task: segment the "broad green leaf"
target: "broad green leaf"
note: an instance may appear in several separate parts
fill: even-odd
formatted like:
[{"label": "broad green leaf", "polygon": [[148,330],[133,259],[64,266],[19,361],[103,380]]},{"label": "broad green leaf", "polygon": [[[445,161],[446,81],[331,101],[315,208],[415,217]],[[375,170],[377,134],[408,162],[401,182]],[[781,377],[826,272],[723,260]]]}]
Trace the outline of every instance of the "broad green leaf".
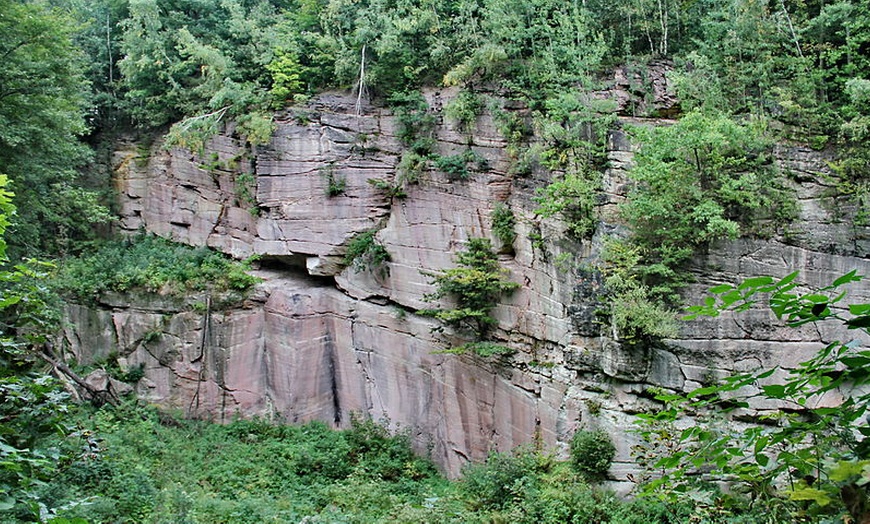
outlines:
[{"label": "broad green leaf", "polygon": [[849,309],[850,313],[854,315],[866,315],[870,314],[870,303],[865,304],[850,304]]},{"label": "broad green leaf", "polygon": [[733,285],[727,284],[720,284],[709,289],[709,292],[715,294],[721,294],[731,290],[735,289]]},{"label": "broad green leaf", "polygon": [[784,277],[778,282],[776,284],[777,288],[781,288],[789,284],[798,276],[799,272],[795,271]]},{"label": "broad green leaf", "polygon": [[737,289],[742,290],[751,290],[763,286],[768,285],[774,282],[774,278],[767,276],[763,276],[759,277],[755,277],[747,279],[739,285]]},{"label": "broad green leaf", "polygon": [[810,294],[803,296],[804,300],[817,304],[822,304],[827,303],[831,300],[828,296],[819,294]]},{"label": "broad green leaf", "polygon": [[770,377],[779,367],[778,366],[773,368],[772,368],[762,373],[757,376],[758,379],[762,379]]},{"label": "broad green leaf", "polygon": [[832,287],[837,287],[845,284],[851,282],[856,282],[862,280],[863,276],[861,275],[857,275],[857,270],[852,270],[852,271],[838,278],[832,283]]},{"label": "broad green leaf", "polygon": [[778,399],[783,399],[785,396],[786,387],[783,385],[776,384],[774,385],[767,385],[762,387],[762,389],[767,396],[771,398]]},{"label": "broad green leaf", "polygon": [[851,329],[865,329],[870,328],[870,316],[861,316],[848,320],[844,323]]},{"label": "broad green leaf", "polygon": [[826,506],[833,501],[827,492],[814,488],[807,487],[790,491],[788,493],[789,499],[797,501],[811,501],[815,502],[821,506]]},{"label": "broad green leaf", "polygon": [[857,368],[870,365],[870,358],[863,356],[855,356],[853,357],[843,357],[840,361],[848,367]]},{"label": "broad green leaf", "polygon": [[756,442],[755,441],[754,450],[756,454],[760,454],[765,448],[769,442],[769,438],[766,436],[760,436]]},{"label": "broad green leaf", "polygon": [[723,307],[727,307],[735,303],[743,298],[740,292],[735,289],[733,289],[720,297],[723,303]]},{"label": "broad green leaf", "polygon": [[720,388],[716,386],[708,386],[704,387],[698,388],[690,392],[689,397],[694,398],[698,397],[705,396],[718,392]]}]

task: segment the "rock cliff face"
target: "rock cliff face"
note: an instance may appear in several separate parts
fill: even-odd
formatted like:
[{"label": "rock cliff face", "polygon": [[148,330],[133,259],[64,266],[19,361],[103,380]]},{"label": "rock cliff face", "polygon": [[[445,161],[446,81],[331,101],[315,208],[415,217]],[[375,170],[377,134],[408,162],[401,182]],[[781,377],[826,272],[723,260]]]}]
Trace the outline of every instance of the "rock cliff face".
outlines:
[{"label": "rock cliff face", "polygon": [[[277,129],[269,145],[247,151],[230,130],[214,138],[202,155],[154,146],[147,158],[140,158],[136,144],[128,143],[115,152],[116,181],[124,230],[145,230],[189,244],[206,245],[238,257],[260,254],[262,284],[241,306],[214,307],[208,297],[190,297],[178,304],[161,297],[103,297],[100,308],[69,306],[66,339],[69,350],[85,362],[116,351],[128,365],[146,365],[140,393],[152,401],[204,417],[271,416],[292,422],[319,419],[343,426],[355,411],[410,429],[418,446],[454,475],[465,461],[534,441],[560,450],[578,428],[602,427],[612,434],[619,450],[611,476],[622,481],[631,470],[632,414],[646,408],[649,386],[686,390],[729,371],[798,363],[836,333],[780,328],[765,311],[684,324],[679,339],[645,350],[630,349],[600,334],[594,319],[599,281],[587,268],[599,251],[600,238],[580,244],[563,239],[563,225],[535,217],[534,189],[547,183],[547,175],[511,176],[505,142],[489,116],[480,116],[470,137],[442,115],[442,106],[452,93],[443,90],[425,95],[437,117],[437,150],[442,155],[459,154],[469,146],[487,165],[463,181],[433,169],[406,188],[407,198],[391,198],[368,180],[395,183],[402,150],[392,114],[371,106],[357,114],[351,97],[322,95],[304,111],[276,115]],[[870,273],[868,228],[852,225],[848,206],[828,195],[819,175],[828,171],[823,154],[784,146],[779,153],[781,165],[790,171],[801,202],[801,219],[773,239],[720,243],[698,257],[693,270],[698,279],[686,292],[690,303],[712,285],[762,274],[783,275],[798,269],[809,284],[823,284],[852,269]],[[518,351],[502,360],[438,353],[456,341],[431,331],[436,322],[413,312],[431,305],[422,298],[434,290],[425,272],[453,267],[455,254],[470,237],[492,237],[492,213],[497,204],[506,204],[519,219],[513,253],[499,256],[520,289],[496,308],[497,339]],[[631,148],[617,129],[611,134],[607,192],[599,210],[604,231],[614,230],[615,205],[625,194],[625,169],[631,160]],[[357,271],[342,262],[348,243],[356,234],[373,229],[391,257],[385,271]],[[870,289],[857,289],[855,300],[870,301]],[[531,239],[546,238],[546,251]]]}]

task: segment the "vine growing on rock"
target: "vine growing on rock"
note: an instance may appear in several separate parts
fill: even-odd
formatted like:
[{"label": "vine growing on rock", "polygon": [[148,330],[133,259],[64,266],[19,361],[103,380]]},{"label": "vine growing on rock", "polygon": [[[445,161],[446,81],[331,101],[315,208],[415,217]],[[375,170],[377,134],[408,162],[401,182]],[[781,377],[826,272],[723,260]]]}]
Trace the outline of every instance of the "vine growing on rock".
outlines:
[{"label": "vine growing on rock", "polygon": [[446,308],[421,310],[421,314],[434,317],[452,327],[472,334],[474,341],[452,350],[462,352],[472,351],[483,356],[502,353],[510,353],[509,349],[486,340],[497,321],[490,315],[500,297],[517,289],[520,285],[506,279],[506,270],[500,267],[497,255],[493,252],[489,239],[473,238],[468,241],[466,249],[458,254],[457,259],[458,267],[439,273],[428,273],[437,289],[434,293],[426,295],[423,299],[433,302],[446,297],[455,301],[455,308]]}]

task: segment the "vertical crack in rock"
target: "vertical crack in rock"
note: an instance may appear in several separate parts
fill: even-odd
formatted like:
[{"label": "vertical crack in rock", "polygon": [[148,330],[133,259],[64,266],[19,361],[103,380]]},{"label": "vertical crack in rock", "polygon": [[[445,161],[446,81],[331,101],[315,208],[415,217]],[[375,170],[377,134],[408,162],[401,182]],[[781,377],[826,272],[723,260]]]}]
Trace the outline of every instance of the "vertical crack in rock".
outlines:
[{"label": "vertical crack in rock", "polygon": [[379,391],[376,383],[368,371],[366,364],[361,356],[364,352],[371,365],[371,352],[363,349],[357,349],[361,346],[357,342],[357,324],[356,320],[351,319],[350,322],[352,349],[356,357],[356,361],[360,374],[361,374],[368,389],[365,400],[366,404],[366,410],[371,413],[375,405],[374,398],[376,394],[382,408],[386,405]]},{"label": "vertical crack in rock", "polygon": [[326,346],[325,356],[327,360],[327,368],[329,373],[333,412],[333,422],[337,427],[341,425],[342,418],[341,415],[341,406],[339,394],[339,385],[338,374],[336,366],[336,347],[331,334],[328,334],[325,342]]}]

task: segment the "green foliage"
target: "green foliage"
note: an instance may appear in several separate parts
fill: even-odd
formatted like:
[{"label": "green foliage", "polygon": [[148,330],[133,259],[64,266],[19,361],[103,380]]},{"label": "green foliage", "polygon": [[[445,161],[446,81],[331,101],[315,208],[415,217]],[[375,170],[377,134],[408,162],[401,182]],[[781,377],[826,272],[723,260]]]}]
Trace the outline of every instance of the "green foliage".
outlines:
[{"label": "green foliage", "polygon": [[475,465],[471,464],[463,469],[462,488],[477,506],[490,509],[501,509],[513,502],[515,498],[526,486],[526,480],[534,477],[548,470],[553,464],[548,457],[529,449],[519,448],[510,453],[491,453],[483,464]]},{"label": "green foliage", "polygon": [[66,417],[69,409],[69,394],[59,382],[38,370],[33,361],[46,350],[42,347],[58,326],[57,319],[49,304],[50,297],[42,282],[47,266],[32,260],[9,268],[3,236],[10,224],[8,217],[16,212],[11,200],[14,195],[6,189],[7,178],[0,174],[0,263],[5,264],[0,271],[0,379],[0,516],[5,521],[25,522],[36,521],[53,510],[46,505],[49,501],[41,495],[40,490],[78,454],[75,449],[57,440],[72,432]]},{"label": "green foliage", "polygon": [[320,169],[321,175],[325,180],[326,184],[326,195],[329,197],[335,197],[344,194],[346,187],[346,178],[343,176],[338,174],[336,166],[331,163],[330,164]]},{"label": "green foliage", "polygon": [[643,247],[631,242],[611,239],[605,245],[602,255],[601,271],[604,276],[604,308],[603,314],[610,327],[614,339],[621,339],[633,343],[644,343],[657,339],[674,337],[677,333],[676,314],[668,305],[669,301],[679,300],[674,296],[676,289],[676,274],[672,272],[666,273],[665,285],[660,284],[653,288],[645,281],[646,274],[643,270]]},{"label": "green foliage", "polygon": [[850,197],[858,209],[854,220],[858,225],[870,222],[870,148],[867,144],[870,139],[870,80],[852,79],[845,84],[850,103],[846,108],[850,118],[841,124],[838,145],[840,146],[837,160],[830,165],[837,176],[836,184],[839,193]]},{"label": "green foliage", "polygon": [[96,444],[91,454],[78,460],[44,488],[44,493],[60,501],[69,496],[90,496],[88,504],[59,511],[63,518],[85,518],[91,522],[122,522],[256,523],[273,521],[354,522],[389,522],[391,512],[404,504],[420,506],[426,496],[442,492],[445,481],[438,476],[431,462],[412,453],[408,432],[391,432],[383,424],[355,417],[346,431],[334,431],[319,421],[297,426],[273,424],[263,420],[239,420],[225,425],[180,420],[132,404],[79,415],[93,425]]},{"label": "green foliage", "polygon": [[292,102],[295,96],[303,93],[303,84],[301,78],[303,71],[295,54],[280,50],[274,53],[273,61],[266,65],[266,69],[271,74],[272,84],[270,92],[273,98],[273,105],[280,109],[289,102]]},{"label": "green foliage", "polygon": [[589,81],[592,72],[597,69],[604,51],[603,43],[592,28],[589,13],[581,4],[547,0],[532,2],[520,0],[492,0],[483,3],[477,14],[481,30],[472,33],[466,58],[460,56],[443,81],[450,86],[465,83],[495,81],[517,96],[536,103],[546,99],[552,92]]},{"label": "green foliage", "polygon": [[637,184],[627,203],[621,206],[621,214],[632,226],[633,240],[647,249],[650,265],[660,264],[674,269],[685,262],[697,247],[716,239],[735,238],[741,233],[761,232],[758,224],[767,221],[788,219],[792,209],[792,202],[782,188],[771,157],[771,144],[761,121],[741,125],[722,115],[707,115],[692,111],[673,126],[634,130],[634,134],[642,145],[629,175]]},{"label": "green foliage", "polygon": [[[122,104],[136,122],[150,126],[157,126],[225,108],[234,116],[268,106],[271,96],[266,87],[273,81],[266,66],[274,61],[280,73],[286,70],[278,59],[273,59],[273,50],[283,47],[273,29],[279,20],[275,7],[266,3],[250,7],[237,0],[196,2],[186,1],[171,3],[160,0],[137,0],[130,3],[128,17],[122,22],[123,32],[121,47],[123,58],[118,64],[123,80],[125,91]],[[277,86],[279,90],[290,85],[286,82]]]},{"label": "green foliage", "polygon": [[242,203],[250,207],[249,209],[252,214],[256,214],[258,212],[256,194],[256,183],[257,183],[255,175],[249,172],[244,171],[236,173],[234,181],[236,186],[236,192],[239,199]]},{"label": "green foliage", "polygon": [[484,170],[488,167],[485,159],[473,151],[471,147],[467,147],[462,153],[454,155],[444,156],[435,156],[434,161],[435,167],[439,170],[447,174],[449,180],[453,181],[458,180],[466,181],[470,178],[472,168],[480,171]]},{"label": "green foliage", "polygon": [[740,235],[763,235],[792,218],[795,204],[793,196],[784,189],[781,176],[776,172],[771,155],[771,145],[761,121],[742,125],[722,115],[691,112],[673,126],[632,130],[641,145],[629,174],[635,185],[627,201],[620,205],[620,212],[632,231],[626,240],[609,242],[604,251],[602,268],[608,293],[606,314],[616,334],[635,339],[661,338],[676,333],[668,305],[680,302],[678,292],[684,280],[683,266],[701,248],[716,240],[735,238]]},{"label": "green foliage", "polygon": [[492,250],[489,239],[473,238],[468,241],[466,250],[458,254],[457,259],[458,267],[447,270],[439,274],[430,274],[433,284],[438,288],[435,292],[424,297],[428,301],[435,301],[445,297],[450,297],[455,301],[456,307],[451,309],[423,310],[421,313],[430,315],[454,327],[470,330],[478,342],[484,341],[496,321],[490,314],[501,296],[518,288],[518,284],[505,279],[505,271],[499,265],[497,256]]},{"label": "green foliage", "polygon": [[422,175],[427,168],[428,164],[428,158],[412,151],[407,151],[403,153],[397,168],[398,181],[401,186],[405,187],[410,184],[417,184]]},{"label": "green foliage", "polygon": [[383,192],[390,199],[394,198],[403,199],[407,197],[407,194],[405,188],[406,185],[403,181],[404,178],[400,171],[397,177],[399,180],[394,183],[383,179],[371,178],[367,180],[368,183],[378,190]]},{"label": "green foliage", "polygon": [[[666,451],[650,464],[657,471],[656,478],[645,487],[646,492],[674,499],[689,496],[694,491],[711,491],[689,475],[700,465],[713,466],[710,474],[731,479],[767,507],[786,515],[836,516],[846,510],[856,522],[867,517],[867,466],[870,462],[866,438],[870,433],[866,418],[869,396],[865,387],[870,381],[870,353],[855,343],[834,341],[792,369],[775,368],[730,376],[715,385],[703,387],[684,395],[658,395],[665,408],[641,417],[647,427],[641,432],[648,439],[664,443]],[[808,293],[798,293],[797,272],[778,280],[770,277],[752,277],[738,285],[722,284],[711,289],[703,304],[689,308],[689,319],[702,315],[717,316],[726,311],[748,311],[764,293],[770,309],[791,328],[811,323],[832,321],[867,333],[870,328],[870,304],[842,304],[846,295],[843,286],[863,279],[853,271],[835,280],[831,285]],[[772,423],[739,432],[727,418],[715,416],[747,405],[755,398],[782,406],[766,417]],[[688,411],[709,414],[708,422],[681,431],[673,431],[673,422]],[[832,407],[817,400],[832,392],[843,396],[843,401]]]},{"label": "green foliage", "polygon": [[607,165],[607,135],[618,123],[614,113],[615,109],[614,102],[607,100],[596,100],[581,92],[569,91],[557,93],[543,101],[540,110],[535,113],[534,125],[536,133],[546,146],[541,153],[541,161],[548,169],[576,173],[582,173],[587,170],[602,171]]},{"label": "green foliage", "polygon": [[434,134],[436,121],[434,116],[430,113],[428,104],[419,92],[395,93],[389,98],[389,102],[398,123],[397,136],[404,146],[411,152],[422,157],[427,157],[431,155],[435,142]]},{"label": "green foliage", "polygon": [[106,243],[92,254],[63,260],[52,284],[59,292],[73,299],[89,303],[103,293],[141,290],[179,296],[183,296],[190,291],[210,290],[217,292],[227,291],[244,292],[256,283],[257,279],[247,274],[248,265],[229,260],[224,256],[207,248],[193,248],[173,243],[155,236],[140,236],[135,238]]},{"label": "green foliage", "polygon": [[595,211],[601,189],[601,178],[599,173],[581,174],[569,173],[545,187],[537,190],[534,199],[540,206],[534,211],[543,218],[549,218],[559,214],[568,226],[568,232],[574,237],[580,239],[589,239],[596,232],[598,220]]},{"label": "green foliage", "polygon": [[502,244],[506,248],[512,250],[516,235],[515,227],[516,223],[516,219],[512,210],[506,205],[498,203],[491,213],[492,229],[495,236]]},{"label": "green foliage", "polygon": [[[435,57],[437,44],[449,35],[449,21],[444,12],[449,6],[441,3],[431,4],[424,2],[381,2],[345,0],[331,0],[323,11],[321,22],[327,36],[335,43],[333,83],[343,87],[361,85],[377,94],[386,95],[434,83],[442,72],[441,60]],[[439,52],[449,54],[449,48]]]},{"label": "green foliage", "polygon": [[481,342],[469,342],[453,348],[436,352],[444,354],[473,354],[483,358],[500,357],[505,357],[515,354],[516,350],[504,345],[482,340]]},{"label": "green foliage", "polygon": [[344,259],[345,265],[352,266],[355,272],[359,272],[365,269],[372,271],[377,270],[386,271],[385,264],[390,260],[390,256],[385,247],[376,239],[377,229],[373,229],[355,235],[348,243]]},{"label": "green foliage", "polygon": [[535,212],[545,218],[559,216],[567,223],[569,235],[577,239],[589,239],[596,232],[598,220],[595,212],[601,193],[602,173],[607,163],[606,135],[616,122],[605,106],[592,100],[584,100],[582,96],[572,92],[565,92],[552,97],[545,101],[542,110],[536,115],[535,122],[537,133],[543,143],[536,151],[539,163],[554,173],[554,181],[546,187],[536,190],[535,200],[539,205]]},{"label": "green foliage", "polygon": [[[484,463],[470,464],[464,468],[459,488],[469,508],[450,522],[509,522],[521,524],[561,524],[567,522],[613,524],[673,524],[691,522],[691,506],[666,505],[647,500],[640,502],[623,502],[611,493],[592,487],[567,464],[556,461],[552,456],[527,448],[521,447],[507,453],[491,453]],[[445,510],[436,506],[433,516]],[[443,522],[424,518],[419,521]]]},{"label": "green foliage", "polygon": [[477,119],[481,114],[483,109],[483,105],[478,95],[473,92],[467,90],[463,90],[445,106],[444,111],[447,117],[456,122],[460,130],[465,133],[470,134],[474,131],[474,126]]},{"label": "green foliage", "polygon": [[513,111],[509,110],[504,107],[505,101],[494,98],[490,98],[487,103],[487,107],[500,134],[504,137],[508,144],[507,151],[516,154],[517,146],[533,134],[533,129],[529,122],[522,116]]},{"label": "green foliage", "polygon": [[52,10],[42,3],[3,0],[0,4],[0,31],[4,35],[0,48],[3,64],[0,76],[0,168],[9,178],[11,190],[17,194],[18,213],[9,217],[11,224],[7,235],[13,260],[68,251],[74,241],[93,238],[92,223],[109,221],[109,211],[99,203],[95,193],[82,187],[78,169],[88,161],[91,152],[78,139],[86,131],[85,114],[87,91],[82,57],[72,40],[76,23],[59,10]]},{"label": "green foliage", "polygon": [[600,481],[606,478],[616,452],[615,447],[609,435],[602,430],[589,431],[581,430],[575,433],[571,440],[570,446],[572,466],[579,473],[590,482]]}]

